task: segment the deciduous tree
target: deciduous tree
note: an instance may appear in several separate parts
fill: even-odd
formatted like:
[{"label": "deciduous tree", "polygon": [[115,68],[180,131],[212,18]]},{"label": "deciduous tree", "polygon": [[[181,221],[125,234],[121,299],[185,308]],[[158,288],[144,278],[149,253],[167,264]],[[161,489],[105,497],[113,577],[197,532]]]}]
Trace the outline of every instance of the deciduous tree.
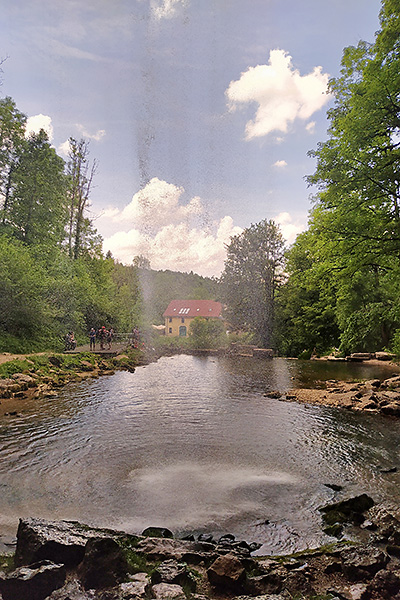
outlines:
[{"label": "deciduous tree", "polygon": [[264,220],[247,228],[240,234],[233,237],[227,248],[227,257],[221,280],[224,298],[227,305],[227,319],[234,328],[250,330],[255,333],[264,347],[269,347],[272,343],[274,326],[275,292],[282,273],[284,258],[284,240],[277,224],[272,221]]}]

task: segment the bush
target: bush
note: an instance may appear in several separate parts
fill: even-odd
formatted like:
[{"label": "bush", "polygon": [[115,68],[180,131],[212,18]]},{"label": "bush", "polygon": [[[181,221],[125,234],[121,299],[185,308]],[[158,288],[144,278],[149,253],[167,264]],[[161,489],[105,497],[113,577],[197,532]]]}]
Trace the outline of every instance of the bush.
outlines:
[{"label": "bush", "polygon": [[200,349],[209,349],[221,347],[227,343],[227,339],[225,331],[225,326],[223,321],[215,319],[208,319],[201,317],[196,317],[190,324],[190,344],[193,348]]}]

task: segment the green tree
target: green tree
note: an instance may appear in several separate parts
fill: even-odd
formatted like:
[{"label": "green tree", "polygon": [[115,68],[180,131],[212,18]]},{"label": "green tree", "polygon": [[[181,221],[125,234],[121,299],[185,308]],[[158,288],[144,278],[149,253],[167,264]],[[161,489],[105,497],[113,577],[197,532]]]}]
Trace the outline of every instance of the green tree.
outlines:
[{"label": "green tree", "polygon": [[284,259],[284,241],[278,226],[272,221],[264,220],[257,224],[253,224],[239,235],[233,237],[227,249],[227,257],[221,279],[223,296],[227,306],[227,319],[234,328],[248,330],[255,333],[263,347],[270,347],[273,340],[274,327],[275,293],[282,274]]},{"label": "green tree", "polygon": [[225,326],[223,320],[213,319],[208,319],[201,317],[195,317],[190,324],[189,330],[191,338],[191,344],[194,348],[203,349],[209,349],[221,347],[226,341]]},{"label": "green tree", "polygon": [[41,243],[45,240],[51,243],[58,244],[63,240],[67,214],[65,203],[66,181],[64,173],[64,161],[58,156],[50,144],[46,133],[42,130],[37,134],[32,134],[23,144],[18,163],[13,172],[13,185],[12,196],[9,202],[8,219],[16,236],[27,244]]},{"label": "green tree", "polygon": [[340,344],[340,333],[336,313],[337,302],[335,282],[329,262],[322,258],[317,239],[312,228],[298,236],[295,242],[286,254],[286,277],[283,285],[278,288],[277,301],[277,344],[280,353],[291,356],[298,356],[304,352],[311,354],[313,350],[321,354]]},{"label": "green tree", "polygon": [[18,163],[22,146],[24,142],[24,138],[26,118],[16,107],[15,103],[9,96],[0,100],[0,194],[2,199],[1,222],[3,229],[7,222],[8,218],[9,207],[13,184],[13,173]]},{"label": "green tree", "polygon": [[328,113],[330,123],[328,140],[320,145],[312,154],[317,160],[316,172],[308,181],[318,186],[319,192],[312,214],[312,224],[317,241],[318,261],[329,269],[337,291],[336,316],[341,332],[342,345],[346,350],[377,349],[388,344],[393,333],[399,325],[399,295],[395,284],[400,265],[400,105],[399,99],[400,79],[400,8],[397,0],[384,0],[380,16],[381,28],[373,45],[363,42],[344,50],[340,77],[331,80],[330,87],[336,105]]}]

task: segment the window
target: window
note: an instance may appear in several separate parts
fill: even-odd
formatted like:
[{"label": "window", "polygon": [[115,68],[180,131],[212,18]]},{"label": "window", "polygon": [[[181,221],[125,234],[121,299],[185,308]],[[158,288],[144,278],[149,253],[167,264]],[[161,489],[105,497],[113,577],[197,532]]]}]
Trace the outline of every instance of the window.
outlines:
[{"label": "window", "polygon": [[179,336],[182,337],[186,337],[187,333],[187,331],[186,326],[182,325],[179,328]]},{"label": "window", "polygon": [[169,322],[172,323],[172,317],[169,317]]},{"label": "window", "polygon": [[181,321],[183,324],[185,321],[185,320],[182,316]]},{"label": "window", "polygon": [[171,335],[172,331],[172,327],[169,327],[169,332]]}]

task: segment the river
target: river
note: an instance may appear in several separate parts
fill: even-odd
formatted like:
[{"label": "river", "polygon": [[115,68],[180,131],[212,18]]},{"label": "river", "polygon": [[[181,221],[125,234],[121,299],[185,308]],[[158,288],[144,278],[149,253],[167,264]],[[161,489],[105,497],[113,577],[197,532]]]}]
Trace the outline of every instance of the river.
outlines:
[{"label": "river", "polygon": [[19,517],[33,516],[54,519],[74,519],[94,525],[112,527],[139,534],[146,526],[165,526],[179,535],[195,532],[232,533],[241,539],[263,543],[262,553],[281,553],[317,545],[329,539],[322,533],[318,507],[341,497],[328,484],[342,485],[345,496],[366,492],[376,500],[399,500],[400,473],[382,473],[380,469],[399,464],[400,421],[381,416],[285,402],[266,397],[268,391],[315,385],[327,378],[354,379],[391,376],[393,369],[387,365],[377,366],[317,363],[280,359],[269,361],[180,355],[163,358],[132,373],[121,371],[114,375],[67,385],[56,397],[23,402],[19,416],[3,416],[0,421],[0,533],[16,531]]}]

